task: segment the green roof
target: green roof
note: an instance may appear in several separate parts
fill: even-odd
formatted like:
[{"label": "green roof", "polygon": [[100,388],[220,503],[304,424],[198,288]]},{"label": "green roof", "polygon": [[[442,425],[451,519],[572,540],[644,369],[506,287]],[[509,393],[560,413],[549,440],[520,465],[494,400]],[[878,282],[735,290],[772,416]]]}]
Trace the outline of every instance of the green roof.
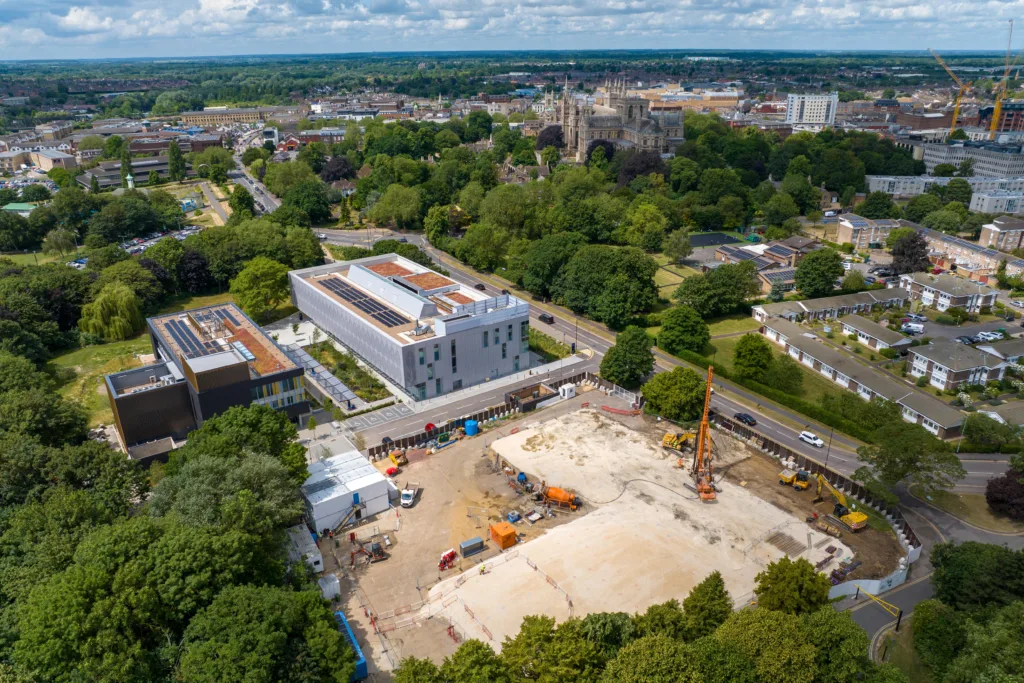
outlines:
[{"label": "green roof", "polygon": [[16,202],[5,205],[1,208],[6,211],[31,211],[35,209],[36,205],[28,203],[22,203]]}]

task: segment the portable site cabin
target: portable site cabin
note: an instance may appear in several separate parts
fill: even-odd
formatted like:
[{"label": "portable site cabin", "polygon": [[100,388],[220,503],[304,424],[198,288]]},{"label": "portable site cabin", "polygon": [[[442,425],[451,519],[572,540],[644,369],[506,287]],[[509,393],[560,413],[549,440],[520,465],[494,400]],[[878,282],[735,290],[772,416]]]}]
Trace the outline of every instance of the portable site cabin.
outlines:
[{"label": "portable site cabin", "polygon": [[288,550],[289,560],[293,563],[305,561],[318,573],[323,571],[323,560],[322,555],[308,528],[303,523],[287,529],[288,539]]},{"label": "portable site cabin", "polygon": [[517,532],[515,527],[507,522],[500,522],[489,526],[491,540],[502,550],[506,549],[516,544],[517,540]]},{"label": "portable site cabin", "polygon": [[308,465],[309,476],[301,488],[305,503],[308,523],[319,532],[325,529],[333,529],[359,504],[351,518],[355,520],[379,514],[387,510],[389,506],[389,489],[387,479],[370,464],[366,457],[356,451],[349,451]]}]

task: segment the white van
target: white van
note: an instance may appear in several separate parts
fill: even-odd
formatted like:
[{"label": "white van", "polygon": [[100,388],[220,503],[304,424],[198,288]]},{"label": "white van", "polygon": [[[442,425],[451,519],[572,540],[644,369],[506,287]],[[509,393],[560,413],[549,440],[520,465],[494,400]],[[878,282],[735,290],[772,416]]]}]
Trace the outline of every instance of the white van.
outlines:
[{"label": "white van", "polygon": [[924,331],[924,325],[920,323],[914,322],[909,322],[903,324],[901,328],[902,331],[911,335],[916,334],[922,334]]}]

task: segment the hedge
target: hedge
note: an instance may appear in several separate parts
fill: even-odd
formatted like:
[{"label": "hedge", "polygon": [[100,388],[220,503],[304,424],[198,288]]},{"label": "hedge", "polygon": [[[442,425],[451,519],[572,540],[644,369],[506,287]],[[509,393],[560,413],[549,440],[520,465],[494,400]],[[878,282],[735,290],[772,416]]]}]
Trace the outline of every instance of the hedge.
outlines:
[{"label": "hedge", "polygon": [[[715,368],[716,374],[765,397],[846,434],[867,443],[873,443],[872,434],[855,423],[841,416],[826,410],[815,404],[774,389],[758,382],[733,376],[722,368]],[[705,369],[712,364],[710,360],[694,352],[684,350],[674,355],[680,358]]]},{"label": "hedge", "polygon": [[960,444],[960,451],[966,453],[987,453],[1016,454],[1022,450],[1022,444],[1018,443],[1008,443],[1000,445],[996,444],[986,444],[963,441]]}]

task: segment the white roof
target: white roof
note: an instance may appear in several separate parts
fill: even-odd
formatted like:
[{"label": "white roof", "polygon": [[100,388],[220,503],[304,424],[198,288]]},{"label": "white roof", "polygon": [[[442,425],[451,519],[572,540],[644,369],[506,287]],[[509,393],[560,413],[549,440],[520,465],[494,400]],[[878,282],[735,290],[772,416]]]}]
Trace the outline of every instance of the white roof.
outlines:
[{"label": "white roof", "polygon": [[335,497],[359,491],[371,485],[387,481],[385,477],[370,464],[366,457],[357,451],[351,451],[308,465],[309,476],[301,488],[304,497],[313,507]]},{"label": "white roof", "polygon": [[319,550],[312,538],[311,533],[304,524],[301,524],[287,529],[288,539],[288,552],[290,560],[294,562],[302,561],[305,556],[314,556],[319,554]]}]

